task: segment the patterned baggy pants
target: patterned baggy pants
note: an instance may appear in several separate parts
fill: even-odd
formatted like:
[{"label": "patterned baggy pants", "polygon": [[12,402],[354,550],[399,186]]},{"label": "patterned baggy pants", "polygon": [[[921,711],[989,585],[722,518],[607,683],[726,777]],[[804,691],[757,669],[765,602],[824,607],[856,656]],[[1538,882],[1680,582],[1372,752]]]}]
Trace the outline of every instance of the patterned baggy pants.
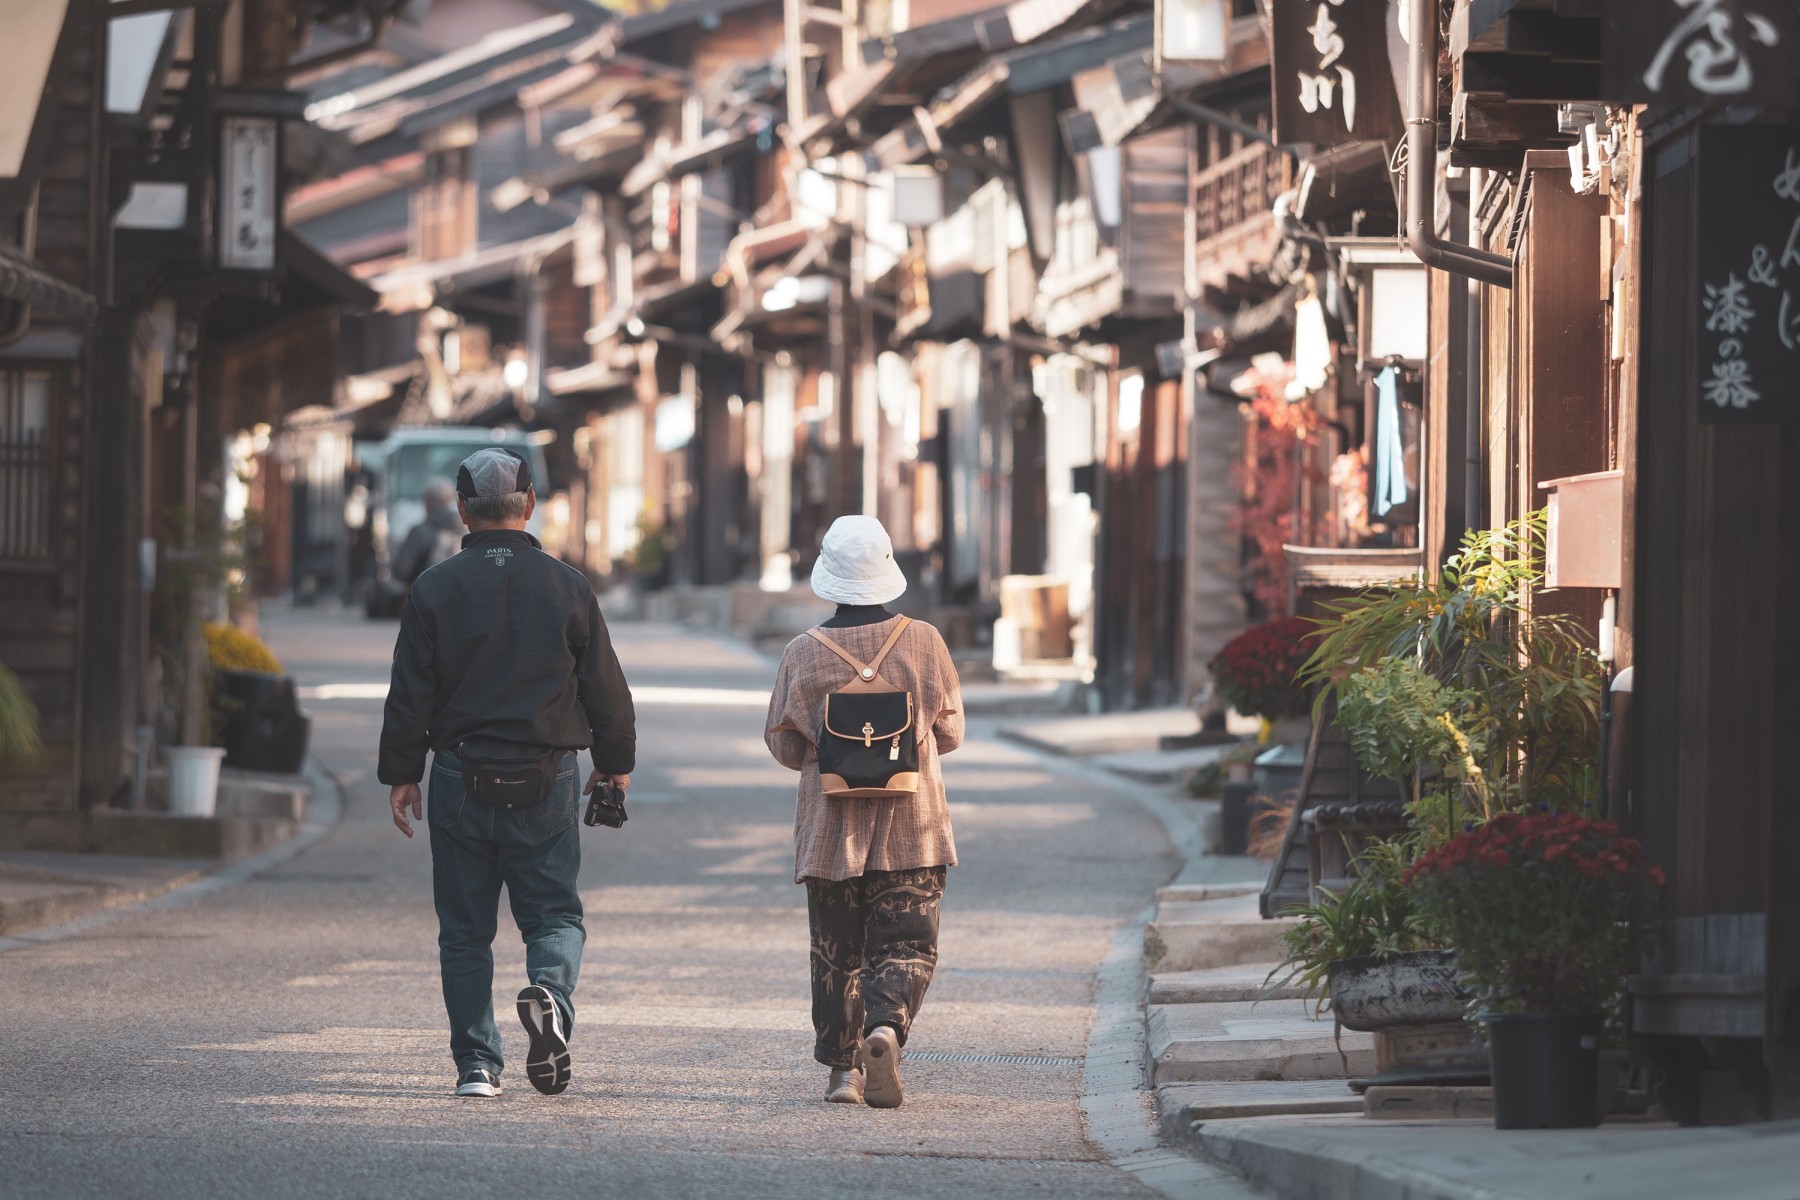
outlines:
[{"label": "patterned baggy pants", "polygon": [[881,1024],[893,1026],[902,1045],[921,1006],[936,965],[940,902],[945,888],[946,867],[938,866],[898,871],[874,871],[842,881],[806,879],[811,937],[811,972],[816,1061],[835,1068],[852,1067],[863,1034]]}]

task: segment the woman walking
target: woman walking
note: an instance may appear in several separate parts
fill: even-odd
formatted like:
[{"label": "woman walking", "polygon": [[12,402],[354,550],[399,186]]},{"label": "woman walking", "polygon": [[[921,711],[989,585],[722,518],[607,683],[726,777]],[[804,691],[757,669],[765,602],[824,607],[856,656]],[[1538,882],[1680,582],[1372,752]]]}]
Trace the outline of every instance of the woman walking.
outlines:
[{"label": "woman walking", "polygon": [[[840,517],[827,532],[811,581],[815,593],[839,606],[830,621],[789,643],[780,663],[766,726],[766,743],[780,764],[801,772],[796,813],[796,881],[808,889],[815,1059],[830,1068],[825,1099],[891,1109],[904,1100],[898,1060],[936,965],[940,902],[948,868],[957,862],[938,756],[958,748],[965,732],[959,682],[946,645],[934,627],[892,614],[885,607],[906,589],[886,531],[874,517]],[[876,728],[878,718],[843,720],[855,700],[905,714],[908,725]],[[847,776],[839,758],[858,767],[892,761],[894,774],[867,787]],[[825,729],[829,704],[841,744],[826,747],[836,770],[821,772],[820,740],[835,737]]]}]

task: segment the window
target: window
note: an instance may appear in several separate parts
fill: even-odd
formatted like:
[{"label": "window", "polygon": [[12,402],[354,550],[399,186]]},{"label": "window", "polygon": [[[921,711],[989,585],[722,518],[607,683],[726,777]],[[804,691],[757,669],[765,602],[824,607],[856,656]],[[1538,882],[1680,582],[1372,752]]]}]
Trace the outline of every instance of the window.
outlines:
[{"label": "window", "polygon": [[52,458],[53,375],[47,370],[0,369],[0,560],[46,560],[50,557],[53,471]]}]

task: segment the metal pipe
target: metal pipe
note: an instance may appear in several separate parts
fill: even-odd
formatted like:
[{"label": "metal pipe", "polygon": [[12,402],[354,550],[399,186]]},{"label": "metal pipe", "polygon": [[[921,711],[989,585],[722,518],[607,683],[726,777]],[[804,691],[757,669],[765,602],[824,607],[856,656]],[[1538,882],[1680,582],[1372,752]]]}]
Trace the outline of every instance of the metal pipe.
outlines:
[{"label": "metal pipe", "polygon": [[1438,4],[1433,0],[1412,0],[1407,125],[1406,133],[1407,165],[1405,231],[1408,246],[1425,265],[1501,287],[1511,288],[1514,277],[1511,257],[1444,241],[1435,234],[1433,217],[1437,168],[1437,120]]},{"label": "metal pipe", "polygon": [[[1467,290],[1464,335],[1465,388],[1464,399],[1464,503],[1463,522],[1466,532],[1486,528],[1485,427],[1485,322],[1481,311],[1482,297],[1478,281],[1465,279],[1459,285]],[[1479,209],[1487,172],[1477,169],[1471,173],[1467,238],[1471,247],[1479,242],[1481,222]]]}]

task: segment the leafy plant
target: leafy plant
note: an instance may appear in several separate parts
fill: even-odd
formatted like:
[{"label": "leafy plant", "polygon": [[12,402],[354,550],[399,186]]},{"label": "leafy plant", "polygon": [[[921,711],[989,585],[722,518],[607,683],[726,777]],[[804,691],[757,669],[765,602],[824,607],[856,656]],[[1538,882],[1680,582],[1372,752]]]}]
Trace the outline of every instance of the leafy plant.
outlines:
[{"label": "leafy plant", "polygon": [[[1420,771],[1425,769],[1461,783],[1483,818],[1493,815],[1485,772],[1479,761],[1485,754],[1490,719],[1482,710],[1481,698],[1470,690],[1450,687],[1429,676],[1413,659],[1395,657],[1357,671],[1341,684],[1338,720],[1360,765],[1372,773],[1401,781],[1409,806],[1416,810],[1421,801]],[[1437,792],[1452,813],[1456,806],[1456,795],[1448,788]],[[1453,831],[1455,817],[1451,814],[1446,834]]]},{"label": "leafy plant", "polygon": [[[1362,674],[1378,666],[1389,671],[1378,682],[1410,706],[1408,721],[1430,703],[1440,703],[1441,732],[1420,727],[1420,766],[1458,782],[1479,813],[1540,803],[1563,809],[1586,801],[1593,784],[1601,671],[1574,621],[1562,616],[1531,611],[1530,594],[1541,583],[1544,519],[1541,512],[1494,530],[1471,532],[1433,582],[1398,582],[1326,606],[1333,619],[1325,622],[1300,678],[1335,692],[1341,708],[1348,701],[1361,719],[1382,715],[1356,706],[1354,694],[1378,684]],[[1435,696],[1385,663],[1407,659],[1440,687]]]},{"label": "leafy plant", "polygon": [[1417,910],[1403,878],[1411,853],[1403,841],[1372,842],[1356,860],[1356,873],[1341,893],[1325,892],[1313,903],[1291,907],[1285,914],[1299,919],[1282,934],[1285,956],[1265,980],[1265,997],[1298,982],[1319,1012],[1328,999],[1330,963],[1338,960],[1367,957],[1382,958],[1435,947],[1419,923]]},{"label": "leafy plant", "polygon": [[165,548],[159,588],[165,600],[166,640],[159,648],[176,723],[177,744],[209,745],[215,716],[208,696],[209,668],[204,630],[206,619],[243,582],[245,563],[238,551],[238,529],[228,527],[214,514],[178,506],[163,511],[161,525]]},{"label": "leafy plant", "polygon": [[4,666],[0,664],[0,762],[27,764],[35,760],[40,748],[37,709],[25,692],[17,676]]},{"label": "leafy plant", "polygon": [[1660,867],[1647,865],[1639,842],[1620,836],[1616,826],[1567,813],[1543,812],[1529,814],[1503,813],[1424,854],[1404,873],[1403,882],[1416,902],[1422,925],[1455,946],[1458,966],[1481,993],[1488,1012],[1587,1013],[1606,1009],[1618,996],[1629,962],[1629,933],[1626,920],[1634,900],[1665,881]]}]

